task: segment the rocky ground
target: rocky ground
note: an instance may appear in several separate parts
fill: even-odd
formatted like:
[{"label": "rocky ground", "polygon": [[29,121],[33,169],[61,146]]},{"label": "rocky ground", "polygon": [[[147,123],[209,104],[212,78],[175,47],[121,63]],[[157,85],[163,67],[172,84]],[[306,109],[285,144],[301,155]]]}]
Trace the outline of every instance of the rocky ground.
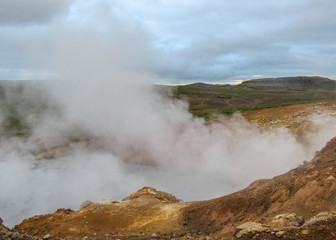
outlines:
[{"label": "rocky ground", "polygon": [[332,117],[336,116],[336,101],[328,101],[326,102],[322,102],[302,104],[284,107],[275,108],[255,111],[247,112],[243,113],[243,115],[250,123],[254,123],[258,124],[261,128],[265,129],[269,129],[281,127],[285,127],[292,131],[296,136],[301,137],[306,133],[314,130],[310,128],[311,124],[311,116],[327,115]]},{"label": "rocky ground", "polygon": [[8,228],[2,224],[2,220],[0,217],[0,239],[3,240],[35,240],[39,239],[31,236],[28,236],[30,235],[18,231],[14,231],[14,230]]},{"label": "rocky ground", "polygon": [[80,210],[75,212],[69,209],[59,209],[53,214],[37,216],[25,220],[19,225],[14,227],[15,230],[22,230],[30,234],[41,238],[44,236],[49,235],[51,239],[59,238],[82,239],[131,239],[158,238],[159,236],[165,238],[170,238],[174,236],[183,236],[184,232],[183,225],[180,224],[183,218],[182,209],[192,203],[178,203],[179,200],[172,195],[146,187],[130,195],[119,202],[115,201],[104,201],[99,203],[85,202]]},{"label": "rocky ground", "polygon": [[273,218],[279,214],[292,213],[305,219],[309,219],[317,214],[321,212],[335,210],[336,188],[335,175],[336,177],[336,139],[332,139],[320,152],[313,160],[292,170],[285,174],[266,180],[260,180],[253,183],[247,188],[233,194],[216,199],[196,203],[184,209],[184,213],[187,227],[193,231],[214,232],[223,236],[229,236],[234,232],[236,227],[246,222],[260,222],[269,225]]},{"label": "rocky ground", "polygon": [[[275,217],[269,225],[253,222],[248,222],[237,227],[236,229],[235,238],[244,240],[247,239],[296,239],[302,240],[319,239],[336,239],[336,212],[321,212],[315,216],[310,219],[305,223],[303,217],[295,217],[295,214],[282,214]],[[291,219],[294,217],[296,219]]]},{"label": "rocky ground", "polygon": [[[334,138],[318,153],[314,159],[286,173],[271,179],[257,181],[241,191],[222,197],[206,201],[182,203],[172,195],[149,188],[142,189],[119,202],[113,201],[105,201],[98,203],[86,202],[78,212],[70,209],[59,209],[54,214],[41,215],[26,219],[20,224],[14,227],[15,231],[22,231],[38,238],[51,239],[234,239],[335,239],[336,233],[336,162],[336,138]],[[332,117],[336,111],[335,101],[334,102],[314,103],[250,112],[244,114],[248,121],[258,124],[264,129],[282,126],[288,128],[300,138],[309,127],[309,115],[314,114],[328,114]],[[35,239],[30,237],[20,238],[22,234],[6,228],[2,226],[0,230],[0,239]],[[56,148],[43,153],[51,157],[53,152],[59,153],[61,149]],[[12,238],[7,238],[8,234],[14,234]]]}]

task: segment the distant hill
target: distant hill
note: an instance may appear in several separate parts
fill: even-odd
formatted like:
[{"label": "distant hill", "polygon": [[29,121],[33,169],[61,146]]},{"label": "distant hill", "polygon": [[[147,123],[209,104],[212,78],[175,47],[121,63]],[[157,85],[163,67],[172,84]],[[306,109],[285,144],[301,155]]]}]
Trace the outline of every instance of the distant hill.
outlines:
[{"label": "distant hill", "polygon": [[208,88],[223,87],[228,87],[231,85],[227,84],[213,84],[200,82],[196,82],[198,83],[187,84],[183,86],[192,87],[199,87]]},{"label": "distant hill", "polygon": [[177,87],[175,93],[175,97],[188,101],[189,105],[189,110],[193,115],[210,119],[220,114],[229,115],[238,111],[243,112],[275,107],[322,101],[336,100],[336,81],[328,78],[313,76],[297,76],[295,77],[267,78],[248,80],[236,85],[224,85],[201,83],[196,83]]},{"label": "distant hill", "polygon": [[260,88],[265,88],[265,87],[294,89],[300,89],[304,90],[309,89],[329,89],[327,90],[336,89],[336,81],[326,78],[315,76],[298,76],[296,77],[289,77],[271,78],[267,78],[248,80],[241,83],[241,86],[247,87]]}]

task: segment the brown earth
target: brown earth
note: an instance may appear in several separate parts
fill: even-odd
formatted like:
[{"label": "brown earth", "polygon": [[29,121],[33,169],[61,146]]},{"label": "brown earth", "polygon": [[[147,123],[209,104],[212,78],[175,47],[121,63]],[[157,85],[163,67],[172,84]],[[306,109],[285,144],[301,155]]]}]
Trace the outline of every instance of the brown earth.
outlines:
[{"label": "brown earth", "polygon": [[[265,224],[271,224],[274,217],[280,214],[293,213],[306,219],[310,219],[320,212],[336,210],[336,138],[334,138],[321,150],[313,160],[292,170],[285,174],[270,179],[257,181],[241,191],[219,198],[200,202],[178,203],[176,198],[170,195],[151,188],[145,188],[131,195],[120,202],[85,203],[79,211],[61,209],[52,214],[37,216],[25,220],[20,224],[14,227],[15,230],[22,230],[33,236],[42,237],[50,233],[50,239],[62,238],[67,239],[127,239],[206,239],[232,239],[237,226],[247,222],[259,222]],[[250,121],[258,124],[265,129],[269,128],[283,126],[288,128],[299,136],[304,130],[309,128],[309,116],[313,113],[328,114],[332,116],[336,111],[335,102],[326,102],[324,103],[312,103],[245,113],[244,116]],[[245,235],[243,239],[333,239],[336,227],[336,217],[332,216],[326,220],[317,222],[315,224],[299,227],[285,228],[286,235],[278,236],[271,232],[263,232],[256,234]]]},{"label": "brown earth", "polygon": [[37,216],[25,220],[19,225],[14,227],[15,230],[23,230],[28,233],[35,236],[40,237],[50,234],[51,238],[80,239],[87,237],[98,239],[108,239],[151,238],[155,238],[159,235],[162,237],[172,236],[173,232],[177,236],[183,235],[184,232],[183,225],[179,224],[183,221],[183,215],[181,209],[192,203],[176,203],[180,200],[169,194],[146,187],[132,194],[121,202],[113,201],[107,201],[99,203],[85,202],[80,210],[75,212],[69,209],[59,209],[53,214]]},{"label": "brown earth", "polygon": [[325,114],[334,117],[336,114],[336,101],[328,101],[326,102],[311,103],[275,108],[255,111],[247,112],[243,113],[243,115],[250,123],[254,123],[258,124],[261,128],[266,129],[276,128],[281,127],[285,127],[292,131],[296,135],[300,137],[304,135],[307,130],[309,131],[313,130],[309,128],[311,124],[310,117],[315,114],[320,115]]},{"label": "brown earth", "polygon": [[[288,129],[301,141],[305,141],[306,135],[308,134],[312,134],[318,129],[314,129],[312,119],[313,116],[323,116],[336,117],[336,101],[325,101],[327,102],[322,102],[301,104],[283,107],[252,111],[242,113],[242,115],[249,123],[258,125],[258,127],[264,130],[270,130],[274,128],[278,128],[283,127]],[[225,123],[226,119],[232,116],[224,116],[215,119],[207,121],[206,124],[221,123]]]}]

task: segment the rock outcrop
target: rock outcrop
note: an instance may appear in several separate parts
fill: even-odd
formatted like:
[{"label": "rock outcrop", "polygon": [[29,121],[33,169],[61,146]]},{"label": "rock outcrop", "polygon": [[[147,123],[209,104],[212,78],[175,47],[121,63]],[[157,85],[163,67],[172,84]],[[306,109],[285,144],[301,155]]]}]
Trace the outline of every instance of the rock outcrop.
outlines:
[{"label": "rock outcrop", "polygon": [[12,230],[8,228],[2,224],[2,220],[0,217],[0,239],[3,240],[38,240],[37,238],[30,236],[27,234],[20,232]]},{"label": "rock outcrop", "polygon": [[[270,226],[255,222],[253,223],[248,222],[236,227],[235,239],[293,239],[297,240],[302,239],[335,239],[336,235],[336,212],[322,212],[308,220],[306,224],[298,226],[294,226],[290,224],[280,227],[276,227],[277,225]],[[274,219],[279,220],[286,220],[286,217],[295,219],[294,214],[283,214],[278,216]]]},{"label": "rock outcrop", "polygon": [[140,190],[132,194],[121,201],[106,200],[96,203],[90,201],[83,203],[80,211],[74,211],[70,209],[59,209],[55,213],[51,214],[37,216],[24,220],[21,224],[14,227],[15,230],[21,230],[41,238],[49,234],[49,239],[62,238],[81,239],[85,238],[92,239],[104,239],[108,238],[119,239],[124,239],[165,238],[174,236],[179,237],[185,236],[184,228],[181,224],[183,217],[181,209],[192,203],[178,203],[179,199],[170,194],[159,191],[153,188],[145,187]]},{"label": "rock outcrop", "polygon": [[268,232],[270,231],[270,227],[262,224],[261,223],[251,222],[247,222],[243,224],[236,227],[236,233],[233,235],[237,238],[240,238],[248,234],[255,234],[263,232]]}]

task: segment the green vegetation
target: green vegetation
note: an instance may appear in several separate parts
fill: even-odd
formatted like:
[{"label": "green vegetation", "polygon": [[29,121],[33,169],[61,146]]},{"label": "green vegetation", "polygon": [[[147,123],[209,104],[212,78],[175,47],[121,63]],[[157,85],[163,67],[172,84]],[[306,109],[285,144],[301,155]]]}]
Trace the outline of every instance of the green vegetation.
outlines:
[{"label": "green vegetation", "polygon": [[280,78],[258,79],[246,81],[238,85],[215,85],[200,83],[176,87],[175,98],[186,99],[190,104],[189,110],[193,115],[207,119],[213,119],[220,115],[230,115],[236,112],[244,112],[290,105],[320,101],[325,101],[336,100],[336,81],[325,78],[317,77],[290,77],[286,78]]},{"label": "green vegetation", "polygon": [[232,93],[221,93],[217,95],[216,94],[216,98],[223,98],[225,99],[238,98],[245,96],[238,93],[234,93],[234,92]]},{"label": "green vegetation", "polygon": [[[176,87],[158,86],[154,86],[158,93],[172,97],[169,90],[174,90],[174,98],[182,99],[188,101],[189,105],[189,111],[195,116],[201,117],[207,120],[214,119],[221,115],[230,115],[236,112],[244,112],[312,102],[336,100],[336,81],[319,77],[292,77],[288,78],[260,79],[246,81],[238,85],[215,85],[200,83]],[[40,86],[39,82],[29,81],[2,81],[0,84],[0,109],[1,113],[0,130],[0,135],[11,136],[28,136],[30,133],[30,128],[28,123],[28,119],[36,119],[42,117],[46,110],[56,115],[60,112],[57,104],[52,102]]]},{"label": "green vegetation", "polygon": [[198,105],[194,105],[189,107],[190,110],[192,111],[203,110],[207,109],[211,107],[211,105],[200,104]]},{"label": "green vegetation", "polygon": [[181,202],[181,199],[178,198],[171,193],[167,193],[162,191],[157,191],[156,189],[156,194],[157,194],[162,198],[167,200],[168,202],[173,203]]},{"label": "green vegetation", "polygon": [[5,135],[14,135],[25,136],[29,134],[29,128],[23,115],[20,114],[14,106],[7,106],[5,110],[5,114],[4,119],[3,119],[1,124],[2,134]]},{"label": "green vegetation", "polygon": [[42,88],[39,81],[0,81],[0,136],[28,136],[32,133],[28,121],[29,119],[36,118],[43,115],[47,107],[48,98]]}]

